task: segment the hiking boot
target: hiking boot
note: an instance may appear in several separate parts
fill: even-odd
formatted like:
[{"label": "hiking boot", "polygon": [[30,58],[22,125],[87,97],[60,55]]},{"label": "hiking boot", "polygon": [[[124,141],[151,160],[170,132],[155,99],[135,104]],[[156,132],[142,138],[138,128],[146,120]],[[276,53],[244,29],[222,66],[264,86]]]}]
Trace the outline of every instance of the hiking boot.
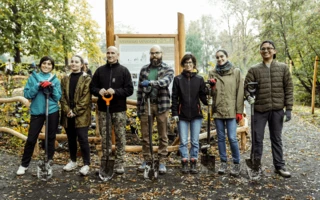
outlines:
[{"label": "hiking boot", "polygon": [[234,164],[230,172],[230,175],[233,176],[238,176],[240,173],[241,169],[241,165],[239,164]]},{"label": "hiking boot", "polygon": [[123,165],[119,164],[117,167],[116,166],[115,173],[119,174],[123,174],[125,172],[124,169]]},{"label": "hiking boot", "polygon": [[159,174],[165,174],[167,170],[166,171],[166,167],[164,163],[160,163],[159,168]]},{"label": "hiking boot", "polygon": [[181,161],[182,169],[183,170],[181,170],[183,174],[185,174],[189,173],[188,164],[186,157],[185,159],[184,157]]},{"label": "hiking boot", "polygon": [[26,170],[28,169],[28,167],[24,167],[20,165],[16,173],[18,175],[24,175]]},{"label": "hiking boot", "polygon": [[281,168],[277,170],[276,168],[275,173],[280,175],[281,176],[285,178],[290,178],[291,176],[290,172],[288,171],[284,168]]},{"label": "hiking boot", "polygon": [[197,174],[198,173],[197,166],[196,167],[197,160],[193,158],[191,158],[190,163],[190,173],[193,174]]},{"label": "hiking boot", "polygon": [[77,168],[77,163],[72,161],[71,160],[68,164],[63,167],[63,170],[67,171],[71,171],[76,168]]},{"label": "hiking boot", "polygon": [[140,172],[144,172],[146,165],[146,161],[142,161],[144,162],[139,166],[137,170]]},{"label": "hiking boot", "polygon": [[218,173],[219,174],[221,174],[219,175],[225,174],[226,171],[228,166],[227,163],[222,161],[219,168]]},{"label": "hiking boot", "polygon": [[90,167],[87,165],[85,165],[80,169],[79,173],[84,176],[85,176],[89,173]]}]

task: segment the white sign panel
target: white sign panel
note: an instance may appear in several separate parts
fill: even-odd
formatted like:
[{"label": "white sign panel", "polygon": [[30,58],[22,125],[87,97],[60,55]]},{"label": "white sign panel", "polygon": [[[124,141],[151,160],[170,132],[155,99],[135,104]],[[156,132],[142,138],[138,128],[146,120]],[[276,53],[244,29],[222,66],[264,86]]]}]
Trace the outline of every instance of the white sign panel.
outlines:
[{"label": "white sign panel", "polygon": [[136,100],[136,94],[140,71],[143,66],[150,63],[150,54],[149,56],[150,48],[154,45],[159,45],[162,49],[163,52],[162,55],[163,62],[169,65],[174,69],[175,63],[175,49],[174,42],[175,42],[174,38],[118,38],[117,42],[120,55],[119,60],[120,64],[128,68],[131,74],[134,87],[134,94],[128,98]]}]

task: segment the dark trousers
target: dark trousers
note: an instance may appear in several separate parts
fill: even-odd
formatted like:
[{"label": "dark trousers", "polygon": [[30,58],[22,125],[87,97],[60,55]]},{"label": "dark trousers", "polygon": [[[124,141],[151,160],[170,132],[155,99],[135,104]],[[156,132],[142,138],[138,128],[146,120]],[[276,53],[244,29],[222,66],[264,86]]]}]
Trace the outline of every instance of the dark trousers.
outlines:
[{"label": "dark trousers", "polygon": [[255,159],[261,159],[263,150],[263,145],[264,133],[266,125],[267,121],[268,122],[271,144],[273,160],[274,168],[278,169],[282,168],[285,164],[283,158],[282,137],[281,139],[282,132],[284,115],[284,111],[282,110],[275,110],[277,111],[259,112],[255,111],[254,114],[254,132],[256,137],[255,140],[255,151],[254,153]]},{"label": "dark trousers", "polygon": [[[45,121],[46,117],[45,115],[31,115],[30,126],[29,128],[27,140],[24,149],[24,153],[22,159],[21,165],[24,167],[28,167],[34,150],[35,145],[37,141],[39,134],[40,133]],[[59,119],[59,111],[56,112],[48,115],[49,120],[48,127],[48,159],[51,160],[53,159],[55,148],[54,144],[58,127]]]},{"label": "dark trousers", "polygon": [[90,151],[88,139],[88,127],[75,128],[75,120],[75,118],[68,119],[68,128],[65,128],[67,134],[68,140],[69,151],[70,155],[70,159],[74,162],[76,162],[77,158],[77,138],[79,143],[82,155],[84,165],[90,165]]}]

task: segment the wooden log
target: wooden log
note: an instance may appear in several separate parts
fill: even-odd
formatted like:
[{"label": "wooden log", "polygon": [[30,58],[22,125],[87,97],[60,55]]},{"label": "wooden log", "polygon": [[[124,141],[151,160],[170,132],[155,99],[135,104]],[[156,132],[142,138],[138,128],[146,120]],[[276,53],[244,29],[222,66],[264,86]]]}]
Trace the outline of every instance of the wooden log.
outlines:
[{"label": "wooden log", "polygon": [[[125,148],[125,151],[128,152],[141,152],[142,150],[142,146],[128,146],[128,144]],[[168,152],[171,152],[179,150],[179,145],[175,145],[177,146],[168,146]],[[101,150],[101,145],[96,145],[96,150],[101,151],[102,149]],[[158,146],[153,146],[153,151],[156,152],[158,151]],[[115,148],[115,145],[112,145],[112,149],[114,152]]]},{"label": "wooden log", "polygon": [[[90,143],[101,143],[101,138],[99,137],[93,136],[95,137],[88,137],[89,144]],[[56,136],[56,140],[59,141],[67,141],[67,135],[65,134],[57,134]],[[45,139],[45,133],[40,133],[38,139],[43,140]]]},{"label": "wooden log", "polygon": [[[0,127],[0,132],[3,132],[8,133],[21,139],[24,141],[26,141],[27,140],[27,136],[24,135],[12,129],[5,127]],[[33,153],[33,157],[37,157],[39,154],[39,145],[36,145],[39,143],[37,142],[35,146],[34,152]]]},{"label": "wooden log", "polygon": [[16,97],[6,98],[0,98],[0,103],[10,103],[18,101],[25,105],[25,106],[30,107],[30,103],[29,100],[21,96],[14,96]]}]

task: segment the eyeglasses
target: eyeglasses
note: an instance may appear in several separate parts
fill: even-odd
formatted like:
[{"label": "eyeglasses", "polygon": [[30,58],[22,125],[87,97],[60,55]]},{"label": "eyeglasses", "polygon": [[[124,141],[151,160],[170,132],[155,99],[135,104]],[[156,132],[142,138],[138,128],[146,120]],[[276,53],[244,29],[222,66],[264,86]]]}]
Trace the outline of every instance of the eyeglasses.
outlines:
[{"label": "eyeglasses", "polygon": [[185,62],[184,65],[190,65],[194,63],[191,61],[189,62]]},{"label": "eyeglasses", "polygon": [[264,47],[259,50],[261,51],[266,51],[264,50],[270,51],[275,48],[269,47],[266,48]]},{"label": "eyeglasses", "polygon": [[150,55],[153,55],[151,56],[156,55],[160,55],[162,53],[160,52],[150,52]]}]

